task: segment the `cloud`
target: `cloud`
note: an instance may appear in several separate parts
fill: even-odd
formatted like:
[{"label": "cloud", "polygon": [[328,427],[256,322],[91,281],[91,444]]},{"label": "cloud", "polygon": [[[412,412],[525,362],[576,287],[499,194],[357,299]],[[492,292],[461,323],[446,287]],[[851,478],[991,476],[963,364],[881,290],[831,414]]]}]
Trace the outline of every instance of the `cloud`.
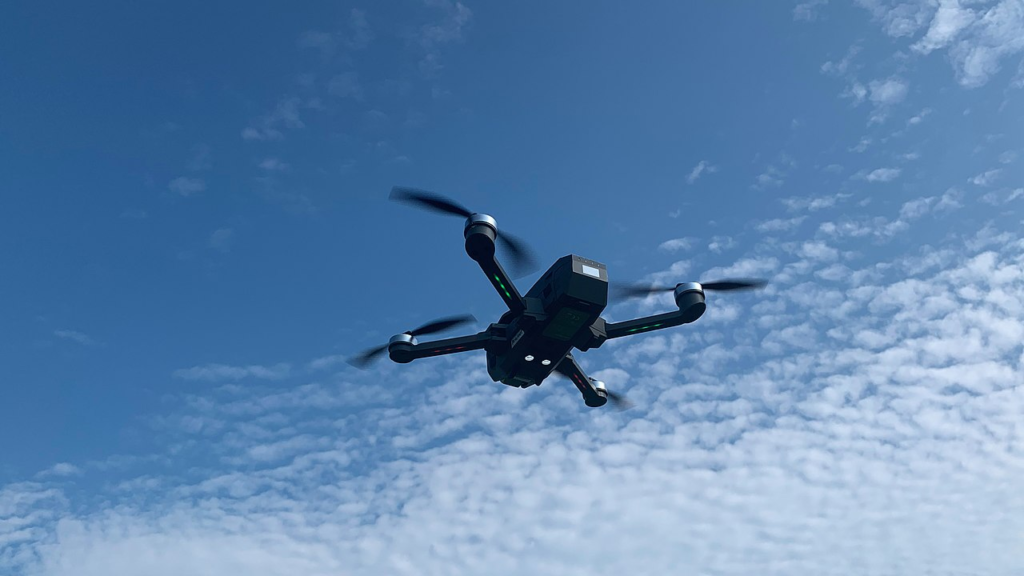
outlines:
[{"label": "cloud", "polygon": [[865,181],[872,182],[889,182],[896,179],[901,173],[901,168],[878,168],[862,176]]},{"label": "cloud", "polygon": [[789,211],[803,211],[814,212],[832,207],[842,200],[850,197],[851,195],[847,193],[837,193],[832,195],[826,196],[790,197],[779,200],[786,206]]},{"label": "cloud", "polygon": [[934,50],[946,47],[967,27],[975,21],[976,17],[975,13],[972,9],[961,7],[961,0],[940,0],[938,8],[935,13],[927,32],[923,37],[912,45],[912,49],[920,53],[927,54]]},{"label": "cloud", "polygon": [[884,122],[891,107],[902,102],[908,93],[908,83],[904,80],[896,77],[892,77],[884,80],[876,80],[869,83],[867,95],[874,107],[870,120],[871,124]]},{"label": "cloud", "polygon": [[55,330],[53,334],[59,338],[72,341],[85,346],[93,345],[97,343],[89,336],[79,331],[60,329],[62,330]]},{"label": "cloud", "polygon": [[687,181],[689,184],[693,184],[704,174],[712,174],[718,171],[718,167],[712,165],[705,160],[701,160],[691,171],[687,177]]},{"label": "cloud", "polygon": [[658,248],[663,251],[670,252],[677,252],[683,250],[690,250],[698,239],[693,237],[685,237],[681,238],[671,239],[660,244]]},{"label": "cloud", "polygon": [[774,219],[762,222],[756,225],[756,230],[765,233],[790,231],[798,227],[806,218],[804,215],[792,218],[784,219]]},{"label": "cloud", "polygon": [[187,164],[187,169],[191,171],[202,171],[209,170],[212,166],[212,155],[210,146],[202,143],[192,147],[192,156]]},{"label": "cloud", "polygon": [[849,152],[850,151],[858,153],[862,153],[867,150],[871,143],[872,143],[872,139],[866,137],[861,139],[857,145],[849,148]]},{"label": "cloud", "polygon": [[[992,230],[978,232],[970,246],[957,237],[940,246],[840,265],[820,240],[795,251],[742,259],[707,276],[773,276],[768,290],[708,298],[709,310],[697,325],[608,343],[609,349],[581,354],[588,370],[629,395],[637,406],[628,412],[586,410],[570,385],[557,379],[524,391],[489,382],[481,354],[433,359],[363,375],[291,387],[223,386],[191,396],[178,415],[222,425],[164,430],[175,449],[158,477],[150,465],[118,472],[129,492],[110,491],[89,499],[38,483],[0,487],[0,571],[45,576],[145,574],[481,574],[674,574],[682,566],[697,574],[1015,573],[1024,498],[1018,489],[1022,368],[1024,244]],[[579,554],[580,536],[601,543],[601,554]],[[199,457],[210,466],[188,466]]]},{"label": "cloud", "polygon": [[992,185],[999,177],[1002,173],[1002,169],[992,169],[977,175],[970,179],[969,182],[977,186],[983,187]]},{"label": "cloud", "polygon": [[850,47],[842,59],[835,61],[828,61],[821,65],[820,69],[822,73],[837,76],[845,76],[851,68],[853,60],[862,49],[856,44]]},{"label": "cloud", "polygon": [[946,49],[958,81],[963,87],[974,88],[984,85],[1001,67],[1001,62],[1024,51],[1024,12],[1018,0],[1001,0],[977,2],[967,2],[955,0],[917,0],[890,2],[881,0],[858,0],[858,4],[870,10],[887,34],[896,38],[911,38],[925,28],[924,34],[910,45],[910,49],[917,54],[926,55],[935,50]]},{"label": "cloud", "polygon": [[233,228],[221,228],[212,233],[209,240],[209,246],[213,249],[223,254],[230,252],[234,234]]},{"label": "cloud", "polygon": [[1016,188],[1018,189],[1010,190],[996,191],[988,193],[981,197],[982,201],[988,204],[996,206],[1010,203],[1020,198],[1024,197],[1024,188]]},{"label": "cloud", "polygon": [[907,125],[910,126],[916,125],[921,123],[926,117],[932,113],[932,108],[923,108],[920,113],[914,116],[907,120]]},{"label": "cloud", "polygon": [[443,67],[440,61],[440,51],[442,47],[448,44],[462,41],[465,29],[469,26],[472,20],[472,11],[460,2],[449,0],[425,0],[424,4],[439,11],[441,15],[439,19],[421,26],[413,40],[420,45],[424,54],[418,65],[421,74],[427,78],[434,78]]},{"label": "cloud", "polygon": [[733,248],[737,245],[737,241],[733,238],[729,236],[717,235],[716,234],[708,244],[708,250],[714,253],[720,253],[726,250]]},{"label": "cloud", "polygon": [[332,78],[329,83],[328,90],[331,95],[343,98],[350,98],[357,101],[362,101],[364,97],[364,93],[361,85],[355,72],[348,71],[337,75]]},{"label": "cloud", "polygon": [[813,21],[817,19],[821,7],[827,5],[828,0],[807,0],[795,6],[793,10],[793,18],[797,21]]},{"label": "cloud", "polygon": [[364,11],[357,9],[351,9],[347,28],[336,32],[308,31],[302,33],[297,40],[297,47],[304,49],[314,49],[320,51],[323,57],[329,57],[334,53],[339,45],[343,46],[353,51],[365,49],[375,37]]},{"label": "cloud", "polygon": [[66,477],[79,475],[83,472],[80,468],[70,463],[63,462],[55,464],[48,469],[40,473],[40,476],[49,477]]},{"label": "cloud", "polygon": [[259,168],[269,171],[283,171],[288,169],[290,165],[281,161],[279,158],[266,158],[259,163]]},{"label": "cloud", "polygon": [[773,165],[769,165],[764,171],[756,177],[753,188],[757,190],[763,190],[769,188],[773,188],[780,187],[783,183],[784,173]]},{"label": "cloud", "polygon": [[226,381],[235,381],[247,378],[278,380],[289,377],[291,366],[285,362],[271,366],[252,365],[246,366],[234,366],[219,364],[211,364],[176,370],[173,375],[177,378],[186,380],[215,382]]},{"label": "cloud", "polygon": [[182,176],[174,179],[168,183],[168,189],[177,194],[186,197],[199,193],[206,190],[206,184],[203,179],[186,177]]},{"label": "cloud", "polygon": [[280,101],[272,112],[262,117],[243,130],[241,135],[244,140],[257,141],[277,140],[283,138],[282,129],[299,129],[306,126],[301,119],[299,111],[303,104],[301,98],[291,97]]}]

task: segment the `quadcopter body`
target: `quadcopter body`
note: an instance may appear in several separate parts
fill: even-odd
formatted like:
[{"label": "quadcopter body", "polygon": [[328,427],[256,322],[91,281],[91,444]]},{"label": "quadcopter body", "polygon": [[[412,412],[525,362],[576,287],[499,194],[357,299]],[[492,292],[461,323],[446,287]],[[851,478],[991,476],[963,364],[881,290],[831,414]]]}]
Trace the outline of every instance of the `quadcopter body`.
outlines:
[{"label": "quadcopter body", "polygon": [[412,202],[434,210],[465,217],[464,235],[466,253],[477,263],[508,309],[497,322],[476,334],[421,343],[416,337],[448,328],[472,320],[472,316],[442,320],[392,337],[388,344],[363,353],[362,363],[386,350],[392,362],[405,363],[422,358],[478,350],[486,351],[488,374],[494,381],[521,388],[539,385],[554,372],[572,381],[589,407],[603,406],[610,398],[620,405],[625,402],[622,397],[609,391],[603,382],[588,377],[572,355],[573,350],[585,351],[599,347],[607,340],[676,326],[697,320],[705,311],[705,289],[733,290],[758,286],[764,282],[730,281],[704,284],[685,282],[670,288],[640,287],[626,290],[633,295],[672,290],[678,310],[620,322],[607,322],[601,315],[608,303],[609,285],[607,269],[604,264],[576,255],[568,255],[558,259],[523,296],[496,257],[496,241],[502,241],[520,262],[526,259],[522,244],[505,233],[500,234],[495,219],[489,215],[471,212],[448,199],[420,191],[394,188],[392,199]]}]

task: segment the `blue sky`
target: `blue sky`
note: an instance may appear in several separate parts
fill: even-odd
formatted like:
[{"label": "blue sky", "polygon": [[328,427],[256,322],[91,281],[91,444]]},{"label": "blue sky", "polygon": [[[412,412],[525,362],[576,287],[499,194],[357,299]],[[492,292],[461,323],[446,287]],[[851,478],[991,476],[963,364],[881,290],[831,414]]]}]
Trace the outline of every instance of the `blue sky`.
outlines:
[{"label": "blue sky", "polygon": [[[0,16],[0,327],[0,574],[600,574],[635,573],[764,574],[1015,574],[1020,572],[1022,409],[1024,133],[1024,4],[1019,0],[877,0],[750,3],[491,3],[411,0],[385,3],[307,3],[301,9],[234,3],[6,3]],[[614,279],[677,282],[732,276],[766,276],[772,285],[759,294],[709,295],[709,312],[695,325],[616,342],[582,356],[586,368],[635,400],[629,412],[589,411],[564,381],[520,391],[489,382],[480,353],[355,372],[345,357],[438,316],[471,312],[484,323],[496,320],[503,306],[462,249],[461,224],[386,201],[396,183],[444,192],[529,240],[545,264],[571,252],[606,263]],[[617,319],[671,309],[670,299],[613,304],[605,316]],[[578,554],[587,541],[602,543],[599,553]]]}]

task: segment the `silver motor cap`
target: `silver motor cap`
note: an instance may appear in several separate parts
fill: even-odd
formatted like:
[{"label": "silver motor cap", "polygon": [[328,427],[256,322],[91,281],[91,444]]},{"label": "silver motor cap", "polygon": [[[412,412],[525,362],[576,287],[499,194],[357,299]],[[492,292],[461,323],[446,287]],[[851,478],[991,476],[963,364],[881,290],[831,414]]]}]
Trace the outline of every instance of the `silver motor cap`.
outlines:
[{"label": "silver motor cap", "polygon": [[703,287],[698,282],[685,282],[677,285],[674,291],[674,298],[677,299],[683,294],[691,292],[698,292],[703,293]]},{"label": "silver motor cap", "polygon": [[389,340],[389,345],[395,343],[403,343],[412,345],[416,345],[418,343],[415,337],[411,335],[406,333],[402,333],[391,337]]},{"label": "silver motor cap", "polygon": [[490,215],[478,213],[474,213],[467,218],[464,230],[468,231],[472,227],[476,225],[485,225],[496,231],[497,231],[497,227],[496,220],[492,217]]}]

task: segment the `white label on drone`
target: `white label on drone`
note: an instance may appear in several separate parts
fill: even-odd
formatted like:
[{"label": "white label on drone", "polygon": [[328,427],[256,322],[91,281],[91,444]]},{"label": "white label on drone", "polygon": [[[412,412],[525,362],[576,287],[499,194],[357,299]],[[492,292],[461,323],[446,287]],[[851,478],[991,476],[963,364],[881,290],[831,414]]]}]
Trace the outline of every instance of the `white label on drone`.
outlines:
[{"label": "white label on drone", "polygon": [[524,331],[520,330],[513,339],[511,343],[511,347],[515,348],[515,346],[522,337],[524,335]]},{"label": "white label on drone", "polygon": [[582,271],[583,273],[596,278],[600,278],[600,270],[596,268],[583,264],[581,264]]}]

